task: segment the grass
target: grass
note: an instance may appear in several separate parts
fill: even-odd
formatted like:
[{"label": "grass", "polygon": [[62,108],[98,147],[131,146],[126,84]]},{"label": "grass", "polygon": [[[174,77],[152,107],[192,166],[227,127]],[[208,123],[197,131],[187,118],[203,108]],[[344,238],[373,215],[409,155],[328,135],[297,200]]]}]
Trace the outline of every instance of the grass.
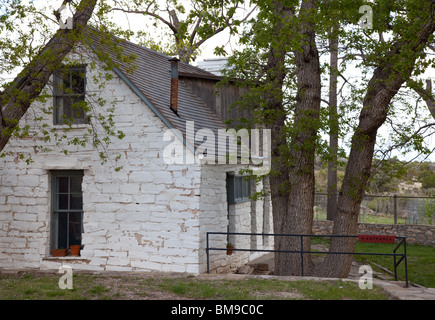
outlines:
[{"label": "grass", "polygon": [[371,290],[361,290],[356,283],[344,281],[312,281],[308,280],[292,281],[282,281],[274,279],[262,279],[253,278],[246,280],[226,280],[210,282],[196,279],[188,281],[184,280],[179,280],[175,282],[164,282],[160,285],[166,289],[179,295],[196,299],[248,300],[278,300],[283,299],[302,300],[342,300],[346,299],[359,300],[384,300],[388,298],[382,290],[378,288]]},{"label": "grass", "polygon": [[[430,288],[435,288],[435,246],[428,246],[407,244],[407,256],[408,278],[411,282]],[[374,253],[392,253],[397,244],[373,243],[362,243],[357,240],[355,247],[355,252]],[[355,255],[356,260],[370,264],[371,263],[379,265],[393,273],[394,271],[394,261],[392,256],[364,255]],[[397,272],[399,280],[405,280],[405,269],[403,260],[397,268]],[[330,239],[314,237],[310,240],[312,244],[322,243],[327,245],[330,243]],[[404,254],[403,245],[398,249],[397,253]],[[378,269],[374,265],[374,270]]]},{"label": "grass", "polygon": [[[342,300],[346,299],[361,300],[385,300],[389,297],[378,287],[371,290],[361,290],[357,283],[342,281],[312,281],[308,280],[290,281],[281,281],[274,279],[264,279],[252,278],[245,280],[216,280],[204,279],[191,276],[176,276],[132,275],[128,276],[112,275],[73,274],[73,289],[60,289],[58,283],[61,275],[54,273],[50,274],[42,273],[19,273],[17,274],[0,274],[0,300],[115,300],[138,299],[171,299],[175,298],[190,299],[237,300],[275,300],[279,299],[304,300]],[[431,246],[413,245],[408,244],[407,249],[409,281],[428,287],[435,288],[435,247]],[[355,252],[392,253],[396,244],[370,243],[356,242]],[[356,255],[355,259],[369,264],[374,263],[392,271],[394,270],[392,256],[376,256]],[[405,276],[404,266],[403,262],[398,268],[398,275],[400,280],[404,280]],[[328,244],[329,241],[317,237],[312,239],[312,244],[319,243]]]},{"label": "grass", "polygon": [[264,279],[252,278],[240,280],[225,280],[207,279],[188,276],[169,277],[165,276],[118,276],[79,274],[73,276],[73,289],[63,289],[58,288],[59,274],[39,274],[28,274],[0,275],[0,300],[112,300],[143,299],[193,299],[202,300],[206,299],[221,300],[346,300],[386,300],[390,297],[381,289],[376,287],[371,290],[361,290],[357,283],[342,281],[312,281],[308,280],[292,281],[281,281],[274,279]]},{"label": "grass", "polygon": [[[431,246],[415,245],[407,244],[407,255],[408,277],[409,281],[426,287],[435,288],[435,247]],[[357,242],[356,244],[355,251],[362,252],[387,253],[392,253],[397,244],[369,243],[361,243]],[[377,264],[393,272],[394,270],[394,266],[393,257],[389,256],[359,256],[355,258],[360,261]],[[403,260],[397,269],[398,277],[403,280],[405,279],[405,271],[404,262]],[[403,253],[403,246],[396,252],[399,253]]]}]

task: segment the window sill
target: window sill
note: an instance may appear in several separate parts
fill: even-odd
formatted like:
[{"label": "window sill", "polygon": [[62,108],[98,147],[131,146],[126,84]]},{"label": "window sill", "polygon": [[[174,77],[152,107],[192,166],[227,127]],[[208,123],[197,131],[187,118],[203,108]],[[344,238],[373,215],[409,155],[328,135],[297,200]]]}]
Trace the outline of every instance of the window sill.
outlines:
[{"label": "window sill", "polygon": [[229,204],[235,205],[243,203],[252,201],[252,200],[248,198],[246,199],[242,199],[236,200],[233,202],[229,202]]},{"label": "window sill", "polygon": [[85,129],[89,128],[90,124],[73,124],[69,125],[65,124],[54,124],[55,128],[61,130],[66,130],[71,129],[69,130],[78,129]]},{"label": "window sill", "polygon": [[56,261],[59,260],[76,260],[89,261],[89,260],[80,256],[67,256],[59,257],[47,256],[42,259],[44,260]]}]

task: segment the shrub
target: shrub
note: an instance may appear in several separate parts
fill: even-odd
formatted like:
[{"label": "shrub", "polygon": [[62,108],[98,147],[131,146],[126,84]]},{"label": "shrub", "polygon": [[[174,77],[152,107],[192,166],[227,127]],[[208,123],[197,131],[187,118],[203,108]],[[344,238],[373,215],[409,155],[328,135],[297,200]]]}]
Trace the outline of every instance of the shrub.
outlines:
[{"label": "shrub", "polygon": [[419,176],[419,180],[422,184],[422,186],[424,189],[435,188],[435,173],[432,171],[423,171]]}]

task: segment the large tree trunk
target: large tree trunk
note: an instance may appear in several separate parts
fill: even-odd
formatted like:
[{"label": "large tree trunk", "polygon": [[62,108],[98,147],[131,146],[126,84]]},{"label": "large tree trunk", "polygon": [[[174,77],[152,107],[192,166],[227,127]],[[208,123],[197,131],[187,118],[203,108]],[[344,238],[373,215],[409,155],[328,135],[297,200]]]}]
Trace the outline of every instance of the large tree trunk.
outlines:
[{"label": "large tree trunk", "polygon": [[[363,104],[359,119],[359,124],[352,139],[352,146],[338,203],[337,215],[334,222],[333,235],[356,235],[358,227],[358,217],[364,190],[369,179],[377,132],[386,119],[390,102],[406,80],[411,76],[416,60],[420,55],[429,38],[435,30],[435,24],[433,18],[435,11],[435,6],[430,7],[430,0],[428,4],[432,11],[432,17],[422,25],[421,31],[412,39],[397,42],[394,47],[386,56],[382,64],[375,69],[374,74],[368,85],[368,89]],[[347,277],[353,259],[353,255],[338,254],[336,255],[327,255],[323,264],[316,271],[317,275],[332,277]],[[330,252],[353,252],[356,238],[332,238]],[[408,61],[407,68],[398,73],[394,61],[399,61],[403,52],[406,52]],[[411,51],[412,56],[408,56]]]},{"label": "large tree trunk", "polygon": [[[284,44],[280,42],[280,46],[271,47],[268,53],[266,83],[268,88],[265,92],[266,109],[264,113],[264,122],[267,128],[271,130],[271,148],[272,158],[270,180],[270,187],[273,215],[273,221],[274,233],[281,234],[285,232],[282,221],[285,217],[287,213],[288,203],[288,185],[289,175],[287,134],[285,128],[285,124],[287,116],[283,103],[283,89],[286,72],[285,67],[285,56],[287,52]],[[294,14],[294,7],[284,7],[278,2],[274,5],[275,13],[281,20],[275,27],[275,35],[282,38],[282,33],[286,31],[284,25]],[[275,273],[280,274],[285,267],[281,265],[283,254],[275,253]],[[286,249],[286,243],[282,237],[275,237],[274,241],[275,249],[280,250]]]},{"label": "large tree trunk", "polygon": [[94,10],[97,0],[82,0],[78,7],[73,17],[73,29],[58,30],[56,34],[51,40],[13,82],[0,96],[0,117],[0,151],[2,151],[7,143],[14,129],[29,107],[36,97],[41,94],[44,87],[48,82],[51,75],[55,69],[59,67],[61,63],[74,46],[79,38],[79,34],[82,33]]},{"label": "large tree trunk", "polygon": [[[303,38],[301,50],[295,50],[295,56],[297,83],[297,93],[293,127],[290,134],[291,142],[289,149],[288,159],[285,164],[289,167],[282,176],[277,178],[281,180],[281,185],[286,186],[286,193],[278,195],[272,193],[272,198],[275,232],[285,234],[311,234],[313,219],[314,195],[315,186],[314,173],[315,149],[317,135],[321,96],[321,83],[319,57],[315,39],[314,25],[310,22],[317,10],[316,1],[302,1],[299,17],[302,22],[296,29]],[[275,258],[275,275],[300,275],[302,271],[301,254],[293,253],[276,253]],[[275,240],[275,249],[295,251],[300,250],[302,245],[305,252],[310,249],[310,237],[304,237],[302,241],[300,237],[285,237],[277,236]],[[309,255],[304,255],[304,274],[309,273],[311,265]],[[270,186],[275,186],[273,179]]]},{"label": "large tree trunk", "polygon": [[330,126],[329,139],[330,153],[331,151],[330,159],[328,163],[327,186],[327,220],[333,221],[337,210],[337,196],[338,190],[337,181],[338,183],[337,174],[337,164],[338,156],[337,158],[338,146],[338,128],[337,101],[337,91],[338,69],[338,45],[339,45],[337,32],[339,27],[335,24],[330,33],[329,45],[330,53],[330,70],[329,93],[329,120]]}]

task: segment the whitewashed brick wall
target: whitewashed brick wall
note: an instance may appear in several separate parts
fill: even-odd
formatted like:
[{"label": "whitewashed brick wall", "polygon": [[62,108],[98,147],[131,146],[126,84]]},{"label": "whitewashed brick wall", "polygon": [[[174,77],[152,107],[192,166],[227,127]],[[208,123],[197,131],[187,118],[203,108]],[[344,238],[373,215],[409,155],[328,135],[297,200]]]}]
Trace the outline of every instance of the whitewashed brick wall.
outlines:
[{"label": "whitewashed brick wall", "polygon": [[[270,206],[270,198],[256,201],[245,201],[240,203],[227,205],[226,176],[227,172],[233,173],[238,172],[238,168],[233,165],[221,165],[202,167],[201,176],[200,225],[201,232],[200,251],[200,272],[206,272],[206,265],[207,261],[206,250],[206,233],[211,232],[260,233],[269,233],[273,231],[268,229],[272,222],[272,214],[266,214],[266,221],[262,221],[264,216],[263,209],[269,210]],[[209,257],[210,259],[209,264],[210,272],[220,273],[233,272],[251,260],[264,254],[265,253],[236,251],[231,255],[226,255],[226,250],[210,250]],[[230,236],[230,241],[239,249],[273,249],[273,240],[263,244],[253,241],[254,237],[242,235]],[[225,248],[227,241],[227,235],[210,235],[209,240],[209,246],[216,248]],[[253,189],[258,191],[263,188],[261,183],[257,186],[253,186]],[[267,229],[263,229],[263,222]]]},{"label": "whitewashed brick wall", "polygon": [[[200,166],[165,165],[162,156],[163,148],[169,143],[163,141],[163,133],[167,129],[160,119],[140,100],[125,83],[115,76],[106,86],[100,94],[109,101],[115,96],[118,102],[115,120],[116,126],[126,134],[123,140],[113,139],[108,149],[108,154],[112,159],[118,154],[122,155],[119,165],[124,166],[120,172],[115,172],[113,162],[102,165],[98,153],[90,147],[71,147],[68,156],[63,155],[54,145],[46,144],[55,150],[47,153],[34,151],[41,142],[31,139],[10,141],[5,151],[30,153],[34,162],[28,165],[14,155],[9,155],[0,160],[0,268],[23,269],[27,268],[56,269],[64,262],[76,269],[103,271],[108,270],[128,271],[141,270],[151,270],[198,273],[199,269],[198,255],[199,249],[199,200]],[[49,257],[51,199],[50,192],[50,170],[84,170],[83,188],[84,218],[83,250],[80,258],[54,259]],[[97,91],[91,80],[96,71],[88,70],[88,93]],[[88,126],[78,125],[69,135],[81,135]],[[36,102],[28,114],[39,114],[40,106]],[[51,125],[54,120],[45,114],[45,122]]]},{"label": "whitewashed brick wall", "polygon": [[[13,153],[0,159],[0,269],[57,269],[63,264],[67,264],[78,270],[109,271],[143,271],[152,270],[174,272],[200,273],[206,271],[205,235],[207,231],[227,232],[228,222],[228,208],[226,190],[226,172],[237,171],[235,166],[166,165],[163,160],[163,149],[168,143],[163,141],[163,134],[167,129],[163,123],[133,92],[122,80],[115,75],[102,90],[92,83],[92,77],[99,72],[87,69],[87,91],[98,94],[109,101],[117,99],[115,119],[116,128],[126,133],[123,140],[114,138],[106,150],[110,160],[119,154],[123,155],[117,166],[123,166],[122,171],[116,172],[113,160],[102,165],[97,151],[90,145],[83,147],[68,146],[68,156],[64,155],[54,143],[31,138],[20,140],[12,139],[4,151]],[[53,170],[84,170],[83,188],[84,231],[82,241],[84,247],[80,257],[50,258],[51,183],[49,174]],[[230,214],[235,222],[235,232],[260,232],[262,224],[271,225],[270,221],[263,221],[262,208],[267,208],[267,202],[246,202],[229,207]],[[246,253],[236,253],[229,257],[224,252],[212,252],[212,268],[219,273],[237,269],[254,255]],[[20,123],[27,121],[38,130],[32,119],[36,116],[42,116],[46,124],[53,125],[52,117],[42,113],[40,104],[34,103],[27,116]],[[245,248],[262,245],[248,238],[236,240],[236,245]],[[83,135],[86,125],[76,125],[74,130],[65,133],[70,137]],[[31,155],[33,163],[28,164],[18,159],[17,152]],[[214,245],[225,247],[227,237],[221,237]],[[49,152],[42,152],[36,147],[42,144],[54,150]]]}]

